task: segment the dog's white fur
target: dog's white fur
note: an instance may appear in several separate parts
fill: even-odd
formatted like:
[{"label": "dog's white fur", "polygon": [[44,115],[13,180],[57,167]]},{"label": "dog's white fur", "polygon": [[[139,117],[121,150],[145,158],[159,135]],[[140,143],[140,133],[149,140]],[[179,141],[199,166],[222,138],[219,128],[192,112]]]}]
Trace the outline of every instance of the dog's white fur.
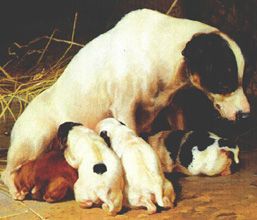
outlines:
[{"label": "dog's white fur", "polygon": [[[138,133],[149,130],[154,119],[160,110],[169,104],[172,95],[180,88],[189,83],[190,79],[181,79],[181,70],[184,66],[184,59],[181,53],[187,43],[194,34],[215,32],[225,38],[235,54],[238,67],[238,74],[241,81],[244,67],[244,59],[239,48],[236,43],[215,28],[200,22],[170,17],[152,10],[143,9],[129,13],[112,29],[94,39],[83,48],[79,52],[72,60],[56,83],[33,100],[15,123],[11,136],[11,145],[8,153],[7,168],[1,177],[15,199],[17,192],[13,183],[12,171],[26,161],[35,159],[40,153],[44,151],[56,133],[58,125],[66,121],[77,121],[90,128],[94,128],[97,123],[104,118],[111,116],[123,122]],[[230,100],[245,100],[246,105],[234,104],[230,101],[219,110],[224,117],[235,119],[235,112],[244,108],[250,108],[244,94],[240,92],[240,97],[234,96]],[[136,123],[136,109],[139,105],[144,115],[143,121]],[[230,111],[226,110],[229,106]]]},{"label": "dog's white fur", "polygon": [[[214,143],[206,148],[205,150],[201,151],[198,150],[197,146],[193,146],[192,151],[193,159],[190,165],[187,167],[182,166],[178,158],[176,161],[173,161],[170,156],[171,153],[166,148],[164,140],[169,135],[170,131],[162,131],[148,138],[148,142],[153,148],[158,155],[160,159],[163,172],[172,172],[174,169],[188,175],[196,175],[203,174],[208,176],[221,175],[226,175],[230,174],[230,167],[233,161],[228,157],[227,153],[232,152],[234,156],[235,163],[239,164],[239,147],[233,148],[227,146],[223,147],[219,147],[218,141],[220,137],[213,133],[209,132],[210,137],[214,139]],[[180,147],[186,140],[190,132],[188,132],[183,138],[180,144]],[[178,153],[180,153],[180,149]]]},{"label": "dog's white fur", "polygon": [[172,184],[165,178],[161,169],[159,158],[150,145],[145,142],[142,138],[138,137],[134,131],[113,118],[108,118],[100,121],[96,128],[99,134],[103,131],[107,131],[107,135],[110,139],[112,149],[114,150],[121,160],[125,175],[125,205],[132,207],[146,207],[149,213],[153,213],[156,212],[156,208],[155,203],[165,208],[171,207],[175,199],[175,195]]},{"label": "dog's white fur", "polygon": [[[78,170],[78,179],[74,185],[74,192],[76,201],[79,202],[81,207],[90,207],[94,204],[104,203],[102,205],[104,210],[111,214],[115,214],[121,210],[123,199],[123,184],[124,186],[123,178],[122,167],[119,159],[115,153],[107,146],[103,139],[90,129],[83,126],[75,126],[69,132],[67,140],[67,147],[65,150],[64,155],[69,165]],[[101,174],[93,172],[93,166],[100,163],[102,163],[107,166],[107,171]]]}]

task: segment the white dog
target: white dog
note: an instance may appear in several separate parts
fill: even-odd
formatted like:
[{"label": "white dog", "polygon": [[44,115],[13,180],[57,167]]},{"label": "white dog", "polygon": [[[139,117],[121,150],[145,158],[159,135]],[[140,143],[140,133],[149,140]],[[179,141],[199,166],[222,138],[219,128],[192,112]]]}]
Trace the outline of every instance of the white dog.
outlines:
[{"label": "white dog", "polygon": [[197,175],[202,174],[210,176],[219,175],[225,176],[231,174],[233,167],[239,163],[239,147],[231,141],[227,139],[219,137],[211,132],[197,131],[183,131],[180,130],[176,131],[162,131],[148,138],[148,142],[153,148],[159,156],[161,162],[162,168],[164,172],[171,172],[174,170],[181,172],[188,175]]},{"label": "white dog", "polygon": [[78,170],[78,179],[74,185],[74,192],[76,201],[80,204],[81,207],[90,207],[94,204],[102,204],[102,208],[110,214],[115,214],[121,210],[123,199],[123,186],[124,184],[121,164],[119,159],[116,155],[106,144],[102,138],[93,131],[77,123],[67,122],[60,125],[58,132],[58,136],[63,145],[67,145],[64,154],[65,158],[69,164],[69,165]]},{"label": "white dog", "polygon": [[94,128],[99,121],[107,117],[113,117],[123,122],[138,134],[148,131],[157,114],[170,103],[175,92],[186,85],[192,84],[203,91],[213,102],[214,106],[218,109],[221,115],[231,120],[235,120],[237,113],[248,113],[250,108],[242,88],[242,81],[244,69],[244,59],[238,45],[226,35],[215,28],[199,22],[171,17],[152,10],[145,9],[132,12],[127,15],[112,29],[96,38],[86,45],[72,60],[56,83],[33,100],[15,123],[11,136],[11,145],[9,149],[6,169],[1,177],[8,187],[13,197],[17,198],[17,191],[14,185],[12,172],[18,167],[29,160],[34,160],[39,154],[45,150],[57,132],[58,125],[66,121],[74,121],[79,122],[89,128]]},{"label": "white dog", "polygon": [[171,207],[175,199],[175,195],[172,184],[164,177],[158,157],[150,145],[146,143],[143,139],[137,136],[134,131],[129,128],[122,123],[113,118],[108,118],[103,120],[97,125],[96,129],[99,133],[113,149],[120,158],[122,163],[125,174],[125,187],[126,205],[130,207],[146,207],[150,214],[156,212],[156,207],[154,203],[156,203],[160,206],[166,208]]}]

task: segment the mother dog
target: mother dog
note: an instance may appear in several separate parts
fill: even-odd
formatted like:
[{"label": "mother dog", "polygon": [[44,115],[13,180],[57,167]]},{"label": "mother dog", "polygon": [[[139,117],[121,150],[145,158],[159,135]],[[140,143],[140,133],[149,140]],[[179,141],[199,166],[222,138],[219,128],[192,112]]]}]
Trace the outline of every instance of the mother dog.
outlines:
[{"label": "mother dog", "polygon": [[215,28],[196,21],[175,18],[147,9],[133,11],[127,15],[112,29],[96,38],[86,45],[72,60],[56,83],[33,100],[16,122],[13,128],[11,136],[11,145],[8,153],[7,166],[2,178],[15,199],[17,193],[13,183],[12,171],[28,160],[33,160],[46,148],[56,134],[58,126],[65,121],[77,121],[90,128],[94,128],[97,123],[104,118],[112,116],[134,130],[139,134],[149,130],[153,121],[160,110],[169,104],[174,93],[185,85],[192,84],[206,93],[222,116],[234,121],[238,112],[249,112],[250,108],[242,88],[242,82],[244,67],[244,59],[238,45],[226,35]]}]

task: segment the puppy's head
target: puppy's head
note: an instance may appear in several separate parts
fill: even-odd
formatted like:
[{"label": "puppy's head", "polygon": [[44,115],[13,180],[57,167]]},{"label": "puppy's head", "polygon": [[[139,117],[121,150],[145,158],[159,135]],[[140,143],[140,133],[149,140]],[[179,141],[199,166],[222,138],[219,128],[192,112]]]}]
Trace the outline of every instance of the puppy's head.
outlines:
[{"label": "puppy's head", "polygon": [[238,118],[242,118],[248,116],[250,111],[250,107],[242,88],[242,83],[244,67],[244,59],[238,45],[232,40],[225,35],[220,33],[211,33],[207,34],[200,34],[194,35],[192,39],[187,43],[182,53],[188,68],[191,74],[190,79],[193,85],[205,92],[208,97],[212,100],[215,108],[220,112],[221,116],[234,121]]},{"label": "puppy's head", "polygon": [[98,123],[95,130],[96,130],[99,135],[103,138],[109,147],[111,146],[111,144],[110,139],[115,128],[117,128],[117,126],[125,126],[125,124],[124,123],[113,118],[108,118],[104,119]]},{"label": "puppy's head", "polygon": [[81,123],[69,122],[65,122],[61,124],[58,129],[57,135],[58,139],[62,146],[65,146],[67,143],[68,136],[70,131],[71,131],[73,127],[77,126],[81,126],[82,125]]},{"label": "puppy's head", "polygon": [[76,169],[78,168],[78,164],[80,163],[80,157],[76,157],[74,154],[73,147],[76,143],[77,145],[77,139],[79,136],[76,131],[79,129],[74,129],[74,127],[81,126],[83,125],[79,123],[69,122],[65,122],[59,126],[57,136],[59,142],[61,146],[62,151],[63,150],[65,149],[64,153],[66,161],[67,161],[69,165]]}]

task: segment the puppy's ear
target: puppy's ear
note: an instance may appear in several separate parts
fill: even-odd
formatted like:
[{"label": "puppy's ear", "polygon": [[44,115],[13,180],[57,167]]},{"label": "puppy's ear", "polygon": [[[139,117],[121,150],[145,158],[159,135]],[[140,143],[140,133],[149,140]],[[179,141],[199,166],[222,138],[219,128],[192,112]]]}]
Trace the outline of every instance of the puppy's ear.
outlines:
[{"label": "puppy's ear", "polygon": [[62,124],[61,124],[58,129],[57,137],[61,145],[64,146],[66,145],[69,132],[74,126],[80,126],[83,124],[79,123],[70,122],[66,122]]},{"label": "puppy's ear", "polygon": [[121,121],[119,121],[120,124],[126,126],[126,124]]},{"label": "puppy's ear", "polygon": [[107,132],[108,131],[104,130],[100,132],[100,135],[104,140],[108,146],[109,147],[111,147],[111,143],[110,138],[107,134]]}]

